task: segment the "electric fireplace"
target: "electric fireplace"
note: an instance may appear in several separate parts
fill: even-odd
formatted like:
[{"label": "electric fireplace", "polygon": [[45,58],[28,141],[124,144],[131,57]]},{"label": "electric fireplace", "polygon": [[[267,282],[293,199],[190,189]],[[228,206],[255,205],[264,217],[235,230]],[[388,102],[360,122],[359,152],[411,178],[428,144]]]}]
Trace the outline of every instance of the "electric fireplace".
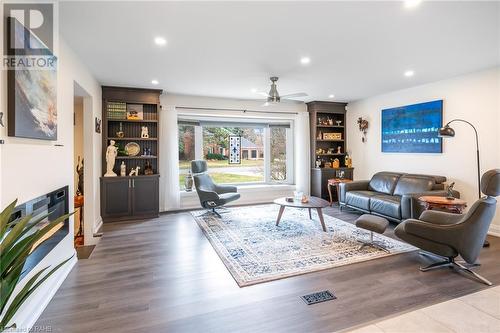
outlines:
[{"label": "electric fireplace", "polygon": [[[52,221],[63,215],[68,213],[68,186],[66,186],[17,206],[11,216],[10,221],[17,220],[27,215],[32,215],[34,219],[48,214],[48,217],[34,228],[38,230],[42,228]],[[69,219],[66,219],[65,221],[56,226],[49,232],[45,236],[40,242],[44,242],[30,254],[23,269],[22,278],[29,272],[69,233]]]}]

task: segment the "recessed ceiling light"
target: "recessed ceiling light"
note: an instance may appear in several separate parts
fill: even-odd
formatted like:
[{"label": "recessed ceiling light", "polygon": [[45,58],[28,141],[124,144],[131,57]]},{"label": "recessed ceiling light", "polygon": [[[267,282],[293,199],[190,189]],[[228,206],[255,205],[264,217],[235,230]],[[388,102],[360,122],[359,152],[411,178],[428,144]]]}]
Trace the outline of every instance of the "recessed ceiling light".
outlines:
[{"label": "recessed ceiling light", "polygon": [[154,85],[158,85],[159,83],[159,81],[154,79],[150,82]]},{"label": "recessed ceiling light", "polygon": [[331,94],[327,97],[332,98],[336,97],[332,94]]},{"label": "recessed ceiling light", "polygon": [[302,57],[300,60],[301,64],[306,65],[310,63],[311,59],[308,57]]},{"label": "recessed ceiling light", "polygon": [[414,71],[412,70],[408,70],[404,72],[404,74],[406,77],[410,77],[414,76]]},{"label": "recessed ceiling light", "polygon": [[405,0],[404,3],[405,8],[414,8],[418,6],[423,1],[421,0]]},{"label": "recessed ceiling light", "polygon": [[257,91],[257,89],[256,88],[252,88],[251,91],[252,93],[256,93]]},{"label": "recessed ceiling light", "polygon": [[154,40],[155,44],[159,46],[163,46],[167,44],[167,43],[166,39],[160,36],[158,36],[154,38]]}]

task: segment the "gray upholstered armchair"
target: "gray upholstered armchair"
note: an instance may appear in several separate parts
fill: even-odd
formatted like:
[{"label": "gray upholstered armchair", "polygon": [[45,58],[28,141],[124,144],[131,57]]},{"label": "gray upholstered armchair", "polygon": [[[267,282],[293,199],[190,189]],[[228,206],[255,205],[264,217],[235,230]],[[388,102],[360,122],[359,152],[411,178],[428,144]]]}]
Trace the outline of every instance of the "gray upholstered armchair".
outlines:
[{"label": "gray upholstered armchair", "polygon": [[[466,214],[454,214],[436,211],[424,211],[418,219],[407,219],[396,227],[395,233],[398,237],[419,248],[438,256],[443,257],[443,261],[437,262],[419,269],[423,271],[443,267],[455,267],[472,275],[485,284],[491,285],[491,282],[474,272],[463,264],[454,260],[459,254],[467,264],[475,265],[486,237],[490,225],[494,217],[497,203],[495,197],[500,195],[500,169],[486,171],[481,178],[481,190],[486,196],[476,201]],[[423,251],[421,254],[426,255]]]},{"label": "gray upholstered armchair", "polygon": [[240,198],[240,194],[237,191],[236,186],[224,185],[216,185],[207,173],[207,162],[203,160],[194,160],[190,162],[193,175],[195,187],[199,197],[202,208],[211,209],[213,213],[220,217],[220,214],[214,209],[236,200]]}]

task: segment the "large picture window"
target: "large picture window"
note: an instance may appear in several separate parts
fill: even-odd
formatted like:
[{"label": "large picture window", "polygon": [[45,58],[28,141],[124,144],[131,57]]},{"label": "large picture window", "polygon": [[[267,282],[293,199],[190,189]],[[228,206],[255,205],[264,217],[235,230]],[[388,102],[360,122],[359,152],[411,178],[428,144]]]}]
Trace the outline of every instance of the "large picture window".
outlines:
[{"label": "large picture window", "polygon": [[[190,162],[194,159],[203,159],[207,161],[209,173],[215,182],[221,184],[281,183],[292,183],[293,149],[290,123],[275,124],[263,122],[249,124],[224,121],[196,121],[180,118],[179,123],[179,180],[181,189],[184,189],[184,179],[190,168]],[[229,136],[241,136],[241,164],[229,164]]]}]

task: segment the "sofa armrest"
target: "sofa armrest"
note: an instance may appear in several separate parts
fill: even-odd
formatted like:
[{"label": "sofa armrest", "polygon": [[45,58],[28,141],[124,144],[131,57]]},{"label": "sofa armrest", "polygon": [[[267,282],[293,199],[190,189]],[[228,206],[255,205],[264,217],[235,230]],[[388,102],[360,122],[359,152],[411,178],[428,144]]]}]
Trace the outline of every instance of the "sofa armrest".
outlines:
[{"label": "sofa armrest", "polygon": [[345,203],[345,199],[346,193],[350,191],[361,190],[368,190],[369,180],[358,180],[360,181],[356,181],[345,183],[340,183],[340,196],[339,200],[341,203]]},{"label": "sofa armrest", "polygon": [[[434,190],[425,192],[404,194],[401,198],[401,210],[402,220],[411,218],[416,219],[420,217],[421,214],[425,209],[419,202],[418,198],[422,196],[438,196],[447,197],[447,191],[443,190]],[[456,198],[460,198],[460,193],[454,190],[454,195]]]},{"label": "sofa armrest", "polygon": [[230,193],[236,193],[237,191],[237,187],[232,185],[215,185],[214,188],[215,192],[219,194]]},{"label": "sofa armrest", "polygon": [[426,210],[420,215],[419,220],[435,224],[448,225],[457,223],[462,220],[464,214],[455,214],[446,212],[431,210]]}]

